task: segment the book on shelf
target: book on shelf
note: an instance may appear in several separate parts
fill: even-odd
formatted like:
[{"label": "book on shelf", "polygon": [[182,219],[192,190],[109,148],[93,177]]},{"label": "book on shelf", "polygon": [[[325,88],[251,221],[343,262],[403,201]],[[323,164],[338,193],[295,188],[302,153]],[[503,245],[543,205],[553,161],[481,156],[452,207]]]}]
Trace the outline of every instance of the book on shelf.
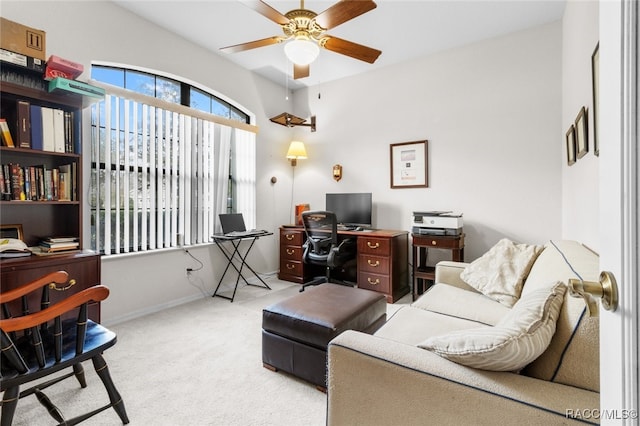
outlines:
[{"label": "book on shelf", "polygon": [[76,141],[78,129],[74,120],[74,112],[43,106],[32,106],[30,110],[31,120],[30,131],[31,129],[31,148],[50,152],[69,153],[79,153],[79,145]]},{"label": "book on shelf", "polygon": [[37,150],[43,150],[43,140],[42,107],[39,105],[35,105],[33,103],[30,107],[30,117],[31,121],[30,125],[31,135],[31,148]]},{"label": "book on shelf", "polygon": [[78,242],[78,238],[77,237],[69,236],[57,236],[55,237],[49,237],[45,239],[46,242],[53,243]]},{"label": "book on shelf", "polygon": [[70,164],[59,166],[59,186],[58,197],[59,201],[72,201],[74,192],[73,189],[74,184],[72,168]]},{"label": "book on shelf", "polygon": [[105,91],[103,88],[86,83],[77,80],[73,80],[60,77],[57,77],[49,81],[48,90],[50,92],[68,92],[80,94],[84,96],[102,99],[105,95]]},{"label": "book on shelf", "polygon": [[30,106],[29,102],[22,100],[17,100],[17,143],[20,148],[31,148],[31,133]]},{"label": "book on shelf", "polygon": [[44,240],[40,242],[39,246],[42,251],[49,252],[57,252],[61,251],[74,250],[79,248],[79,242],[77,241],[57,242],[57,243],[46,241],[48,240]]},{"label": "book on shelf", "polygon": [[77,201],[77,163],[62,165],[57,168],[48,168],[43,165],[22,166],[16,163],[7,163],[0,166],[0,189],[5,200],[38,201]]},{"label": "book on shelf", "polygon": [[11,176],[8,164],[3,164],[1,168],[3,173],[2,172],[3,180],[2,193],[5,194],[10,194],[11,192],[11,184],[10,182]]},{"label": "book on shelf", "polygon": [[65,152],[70,153],[80,153],[76,148],[76,143],[75,139],[76,137],[75,133],[74,118],[74,111],[64,111],[64,132],[65,148]]},{"label": "book on shelf", "polygon": [[14,163],[10,163],[11,185],[11,192],[13,200],[25,200],[26,196],[24,192],[24,175],[22,169],[19,164]]},{"label": "book on shelf", "polygon": [[42,127],[43,149],[44,151],[55,152],[54,141],[55,136],[54,125],[54,113],[53,108],[41,106]]},{"label": "book on shelf", "polygon": [[2,140],[2,145],[4,146],[11,147],[15,147],[15,146],[9,127],[6,119],[4,118],[0,118],[0,136]]},{"label": "book on shelf", "polygon": [[43,247],[39,246],[32,246],[34,247],[29,247],[30,250],[33,255],[40,256],[46,256],[66,254],[70,253],[79,252],[80,250],[79,248],[62,250],[52,251],[50,251]]},{"label": "book on shelf", "polygon": [[54,134],[53,143],[54,152],[64,153],[66,145],[65,142],[65,130],[64,115],[64,111],[59,109],[53,109],[53,130]]},{"label": "book on shelf", "polygon": [[52,54],[47,61],[44,78],[47,80],[51,80],[57,77],[60,77],[68,79],[76,79],[84,70],[84,66],[81,64]]}]

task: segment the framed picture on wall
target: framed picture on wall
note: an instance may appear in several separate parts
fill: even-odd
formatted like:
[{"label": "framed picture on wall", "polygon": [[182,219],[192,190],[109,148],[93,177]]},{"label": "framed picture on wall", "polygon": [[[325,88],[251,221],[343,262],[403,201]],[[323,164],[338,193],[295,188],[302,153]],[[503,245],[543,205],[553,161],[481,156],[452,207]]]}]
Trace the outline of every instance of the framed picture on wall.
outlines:
[{"label": "framed picture on wall", "polygon": [[576,161],[576,149],[575,128],[572,124],[569,129],[566,133],[566,141],[567,159],[567,163],[569,166],[573,165]]},{"label": "framed picture on wall", "polygon": [[428,187],[427,174],[427,159],[428,161],[427,141],[421,141],[391,144],[390,147],[390,188],[413,188]]},{"label": "framed picture on wall", "polygon": [[585,156],[588,151],[588,137],[587,114],[585,107],[582,107],[575,121],[575,128],[576,150],[576,158],[579,159]]},{"label": "framed picture on wall", "polygon": [[593,148],[595,156],[599,156],[599,133],[598,135],[599,127],[599,42],[596,46],[591,58],[592,64],[592,91],[593,103],[592,107],[593,113]]}]

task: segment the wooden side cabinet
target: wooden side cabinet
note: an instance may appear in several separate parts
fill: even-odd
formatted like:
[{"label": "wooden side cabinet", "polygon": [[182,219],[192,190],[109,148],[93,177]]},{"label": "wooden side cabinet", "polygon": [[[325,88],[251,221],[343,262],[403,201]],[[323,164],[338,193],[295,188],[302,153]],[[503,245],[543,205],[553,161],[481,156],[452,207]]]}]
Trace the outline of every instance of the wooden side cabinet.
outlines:
[{"label": "wooden side cabinet", "polygon": [[461,262],[464,261],[464,232],[459,235],[453,236],[441,236],[412,234],[413,275],[413,285],[412,296],[414,301],[430,285],[435,281],[435,267],[431,266],[427,266],[428,249],[443,249],[451,251],[452,260]]},{"label": "wooden side cabinet", "polygon": [[307,281],[307,277],[305,273],[305,268],[303,262],[303,245],[305,241],[305,234],[303,228],[292,228],[282,227],[279,234],[280,248],[280,266],[278,276],[279,279],[298,283],[302,284]]},{"label": "wooden side cabinet", "polygon": [[[63,270],[69,274],[69,281],[64,285],[58,285],[50,293],[50,300],[53,305],[69,295],[101,283],[101,269],[100,256],[94,252],[84,251],[84,252],[54,255],[42,257],[33,255],[29,257],[2,259],[0,263],[0,284],[2,292],[16,288],[28,282],[38,278],[48,273]],[[89,318],[96,322],[100,322],[100,302],[89,304]],[[29,300],[29,306],[39,306],[39,298],[34,294],[34,300]],[[19,305],[11,308],[17,312],[21,309]],[[71,319],[76,316],[72,312]]]}]

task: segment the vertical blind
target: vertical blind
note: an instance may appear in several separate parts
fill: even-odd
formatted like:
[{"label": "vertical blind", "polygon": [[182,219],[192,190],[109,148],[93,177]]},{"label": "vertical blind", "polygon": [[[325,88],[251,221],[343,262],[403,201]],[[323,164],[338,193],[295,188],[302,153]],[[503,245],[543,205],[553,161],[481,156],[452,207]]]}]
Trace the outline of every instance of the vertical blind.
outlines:
[{"label": "vertical blind", "polygon": [[155,100],[147,102],[108,92],[103,101],[92,105],[91,123],[92,135],[90,198],[91,210],[92,248],[105,254],[114,254],[174,247],[182,242],[186,245],[210,242],[212,233],[220,232],[217,215],[231,210],[243,213],[248,227],[255,227],[255,134],[250,131],[225,125],[201,117],[202,113],[189,113],[187,108]]}]

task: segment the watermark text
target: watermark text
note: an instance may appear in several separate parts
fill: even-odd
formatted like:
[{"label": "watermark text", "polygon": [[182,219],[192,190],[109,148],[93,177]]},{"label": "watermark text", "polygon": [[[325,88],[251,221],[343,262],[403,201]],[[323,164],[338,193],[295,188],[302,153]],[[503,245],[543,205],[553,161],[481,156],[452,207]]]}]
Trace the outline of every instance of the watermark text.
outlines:
[{"label": "watermark text", "polygon": [[615,420],[638,419],[638,411],[631,409],[567,409],[565,413],[565,417],[569,418],[587,420],[598,420],[602,419],[611,420]]}]

